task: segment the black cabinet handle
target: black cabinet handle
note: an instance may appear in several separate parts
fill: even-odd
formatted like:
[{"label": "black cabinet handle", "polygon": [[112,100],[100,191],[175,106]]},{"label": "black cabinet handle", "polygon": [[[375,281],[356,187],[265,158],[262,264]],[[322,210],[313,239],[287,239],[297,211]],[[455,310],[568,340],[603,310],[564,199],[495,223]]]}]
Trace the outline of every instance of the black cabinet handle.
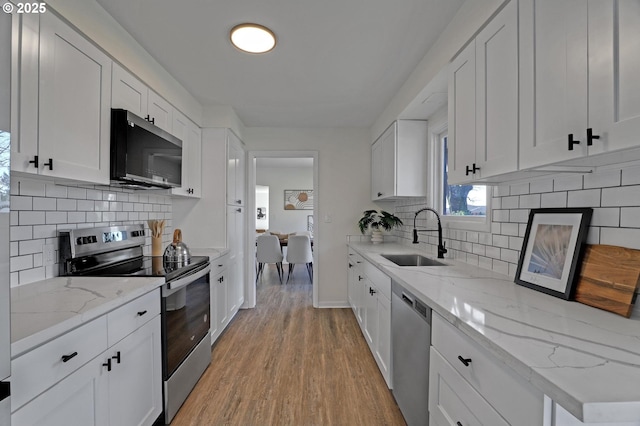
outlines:
[{"label": "black cabinet handle", "polygon": [[241,210],[243,209],[240,208],[236,209],[237,214],[238,213],[241,213],[243,211]]},{"label": "black cabinet handle", "polygon": [[464,365],[468,367],[472,361],[472,359],[470,358],[463,358],[462,356],[458,356],[458,360],[464,364]]},{"label": "black cabinet handle", "polygon": [[373,295],[377,293],[377,290],[374,289],[370,287],[369,290],[370,295]]},{"label": "black cabinet handle", "polygon": [[74,352],[68,355],[63,355],[61,358],[63,363],[65,363],[67,362],[78,355],[78,353],[79,352],[75,351]]},{"label": "black cabinet handle", "polygon": [[152,123],[153,124],[155,124],[155,118],[151,118],[150,115],[148,115],[145,117],[145,121],[146,120]]},{"label": "black cabinet handle", "polygon": [[111,358],[116,360],[119,365],[121,361],[121,352],[119,351],[117,351],[116,355],[111,357]]},{"label": "black cabinet handle", "polygon": [[474,174],[481,169],[478,167],[477,167],[476,163],[473,163],[471,169],[468,165],[466,166],[465,175]]},{"label": "black cabinet handle", "polygon": [[382,192],[378,192],[377,195],[379,197],[380,197],[384,194]]},{"label": "black cabinet handle", "polygon": [[358,280],[360,281],[364,279],[362,276],[358,276]]},{"label": "black cabinet handle", "polygon": [[575,140],[573,139],[574,135],[573,134],[569,134],[568,137],[568,150],[573,150],[573,145],[577,144],[581,144],[579,140]]},{"label": "black cabinet handle", "polygon": [[143,310],[145,311],[141,311],[137,312],[138,317],[139,316],[142,316],[146,314],[147,312],[147,310]]},{"label": "black cabinet handle", "polygon": [[32,164],[33,164],[35,168],[39,168],[39,159],[38,155],[35,155],[33,160],[31,160],[27,163]]},{"label": "black cabinet handle", "polygon": [[348,265],[349,268],[352,268],[353,266],[350,262]]},{"label": "black cabinet handle", "polygon": [[593,134],[593,130],[592,128],[588,128],[587,131],[587,144],[588,146],[592,146],[594,140],[600,139],[600,135],[595,135]]},{"label": "black cabinet handle", "polygon": [[459,422],[456,422],[456,426],[463,426],[461,422],[457,421]]},{"label": "black cabinet handle", "polygon": [[52,158],[49,158],[49,161],[43,164],[44,167],[48,167],[50,169],[48,170],[53,170],[53,162]]},{"label": "black cabinet handle", "polygon": [[111,366],[112,368],[111,362],[111,358],[108,358],[106,363],[104,363],[101,365],[107,367],[107,371],[111,371]]},{"label": "black cabinet handle", "polygon": [[239,198],[237,201],[236,199],[236,203],[239,205],[243,203],[242,202]]}]

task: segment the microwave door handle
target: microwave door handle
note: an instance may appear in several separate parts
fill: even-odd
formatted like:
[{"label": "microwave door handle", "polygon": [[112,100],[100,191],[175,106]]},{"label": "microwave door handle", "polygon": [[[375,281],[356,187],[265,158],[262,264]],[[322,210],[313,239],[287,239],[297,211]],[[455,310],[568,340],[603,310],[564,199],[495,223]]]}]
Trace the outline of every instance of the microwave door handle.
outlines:
[{"label": "microwave door handle", "polygon": [[167,289],[174,290],[183,287],[200,278],[210,273],[211,268],[209,263],[206,267],[188,275],[179,278],[175,280],[171,281],[167,283]]}]

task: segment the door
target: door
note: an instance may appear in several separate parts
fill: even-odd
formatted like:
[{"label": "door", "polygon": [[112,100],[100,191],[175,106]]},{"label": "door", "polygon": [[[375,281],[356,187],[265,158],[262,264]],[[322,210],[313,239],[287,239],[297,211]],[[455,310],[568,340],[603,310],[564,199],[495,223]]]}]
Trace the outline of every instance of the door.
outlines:
[{"label": "door", "polygon": [[148,91],[148,110],[149,120],[158,127],[167,132],[172,134],[173,114],[173,108],[167,101],[151,90]]},{"label": "door", "polygon": [[39,135],[38,145],[39,172],[44,175],[105,184],[109,183],[110,147],[111,60],[95,46],[51,13],[41,14],[40,37]]},{"label": "door", "polygon": [[110,425],[151,425],[161,413],[163,408],[162,393],[161,337],[160,318],[156,317],[125,338],[107,351],[108,356],[112,356],[112,371],[108,373],[109,379]]},{"label": "door", "polygon": [[484,178],[517,170],[518,152],[518,86],[517,1],[513,0],[492,19],[476,38],[476,136],[475,161],[480,169],[474,176]]},{"label": "door", "polygon": [[[586,155],[586,140],[588,95],[587,70],[587,0],[566,0],[548,1],[520,0],[520,7],[520,128],[520,168],[524,169],[566,160]],[[570,134],[581,143],[568,150],[568,138]]]},{"label": "door", "polygon": [[605,1],[591,0],[588,2],[589,14],[588,38],[589,48],[589,126],[601,138],[588,147],[590,155],[624,148],[637,146],[640,126],[640,58],[638,51],[638,41],[640,37],[640,1]]},{"label": "door", "polygon": [[148,89],[141,81],[134,77],[117,64],[113,62],[112,69],[112,108],[121,109],[125,109],[142,118],[146,117],[147,113],[148,95]]},{"label": "door", "polygon": [[476,144],[476,56],[475,41],[473,41],[449,64],[449,87],[448,91],[449,101],[448,111],[449,127],[447,175],[450,184],[455,184],[472,179],[465,171],[474,164],[476,156],[475,150]]}]

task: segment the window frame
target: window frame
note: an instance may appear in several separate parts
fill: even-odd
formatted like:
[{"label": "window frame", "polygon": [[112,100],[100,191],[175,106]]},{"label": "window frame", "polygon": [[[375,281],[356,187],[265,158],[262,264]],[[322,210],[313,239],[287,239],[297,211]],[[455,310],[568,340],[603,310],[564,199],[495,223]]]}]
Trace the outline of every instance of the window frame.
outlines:
[{"label": "window frame", "polygon": [[486,199],[486,214],[484,217],[472,216],[449,216],[444,214],[443,207],[440,202],[443,196],[444,151],[441,141],[442,137],[448,136],[448,123],[447,108],[445,107],[434,114],[429,120],[428,138],[429,142],[429,169],[433,172],[428,186],[429,194],[429,205],[440,213],[443,228],[466,230],[470,231],[487,232],[491,231],[491,220],[492,212],[491,208],[492,190],[491,186],[485,185],[487,190]]}]

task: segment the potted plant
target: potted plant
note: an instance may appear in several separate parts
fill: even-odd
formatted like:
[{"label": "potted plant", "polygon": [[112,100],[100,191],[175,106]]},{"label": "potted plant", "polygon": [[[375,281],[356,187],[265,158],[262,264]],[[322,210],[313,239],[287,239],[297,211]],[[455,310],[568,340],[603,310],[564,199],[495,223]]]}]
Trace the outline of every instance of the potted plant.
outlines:
[{"label": "potted plant", "polygon": [[383,242],[382,231],[389,231],[404,224],[401,219],[394,215],[383,210],[378,211],[376,210],[367,210],[363,212],[363,217],[358,221],[358,225],[361,232],[363,235],[368,229],[372,229],[372,243],[376,244]]}]

